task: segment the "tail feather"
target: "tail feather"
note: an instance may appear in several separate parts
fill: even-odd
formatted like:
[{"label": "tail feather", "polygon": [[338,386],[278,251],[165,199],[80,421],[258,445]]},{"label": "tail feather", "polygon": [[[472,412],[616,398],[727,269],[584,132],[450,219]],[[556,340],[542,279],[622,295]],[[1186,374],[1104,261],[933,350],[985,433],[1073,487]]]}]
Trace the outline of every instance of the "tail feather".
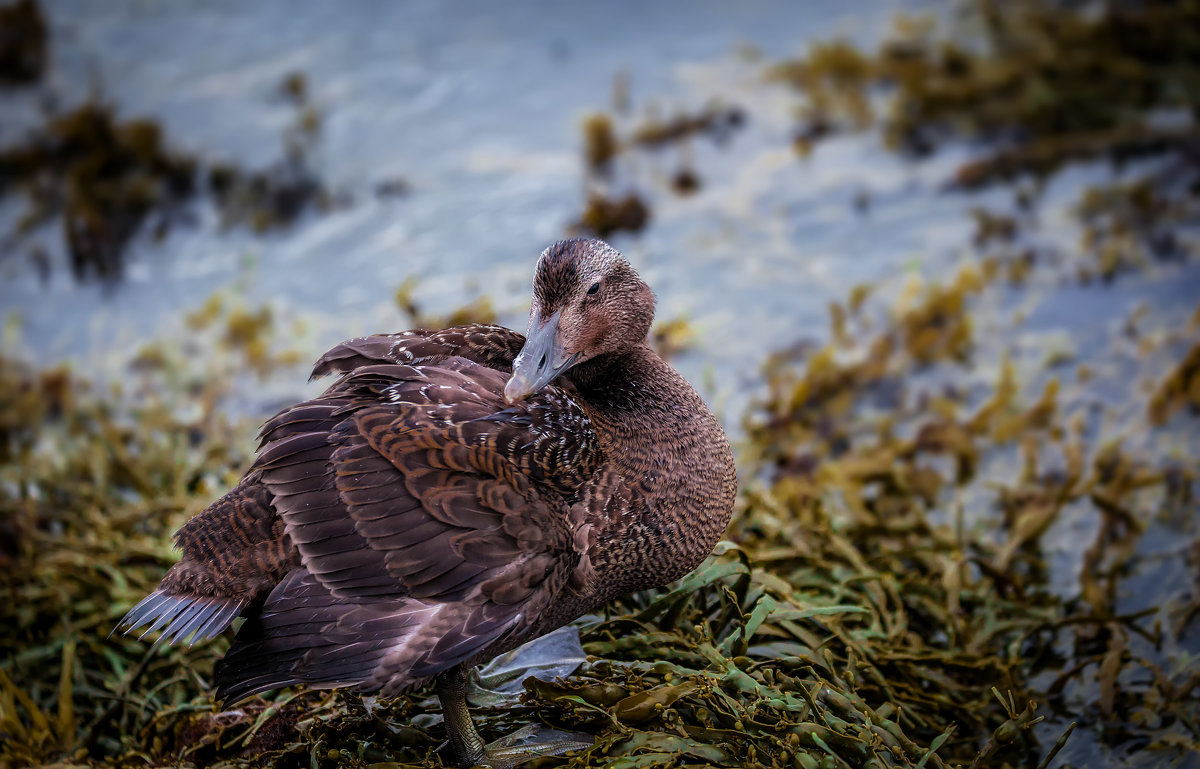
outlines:
[{"label": "tail feather", "polygon": [[243,602],[210,597],[174,596],[157,589],[133,607],[118,624],[115,630],[127,635],[140,628],[149,625],[139,638],[158,631],[159,637],[155,644],[186,642],[190,645],[216,636],[226,629],[244,607]]},{"label": "tail feather", "polygon": [[130,629],[139,627],[152,619],[160,616],[159,609],[173,599],[159,591],[155,591],[143,599],[123,617],[114,632],[124,626]]},{"label": "tail feather", "polygon": [[165,574],[157,589],[132,608],[113,631],[127,633],[144,628],[138,638],[157,634],[156,644],[187,642],[193,644],[219,635],[244,611],[261,603],[281,578],[299,563],[281,520],[273,510],[271,494],[252,472],[236,487],[186,523],[176,535],[176,543],[183,552],[179,561]]},{"label": "tail feather", "polygon": [[211,618],[196,631],[196,638],[201,639],[212,638],[224,631],[232,622],[235,618],[241,614],[243,608],[241,604],[234,602],[212,614]]}]

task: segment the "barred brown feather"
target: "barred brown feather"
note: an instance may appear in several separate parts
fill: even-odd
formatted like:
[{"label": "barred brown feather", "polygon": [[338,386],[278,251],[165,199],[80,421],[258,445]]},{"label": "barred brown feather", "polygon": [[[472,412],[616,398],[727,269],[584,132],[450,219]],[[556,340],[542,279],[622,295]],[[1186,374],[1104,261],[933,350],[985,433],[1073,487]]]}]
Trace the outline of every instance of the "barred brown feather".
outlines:
[{"label": "barred brown feather", "polygon": [[[477,663],[564,624],[624,592],[663,584],[691,570],[707,555],[728,522],[736,480],[725,434],[693,389],[644,344],[653,314],[653,295],[621,257],[598,241],[568,241],[546,250],[535,277],[535,317],[560,317],[559,334],[582,350],[578,364],[540,390],[510,405],[503,392],[526,338],[499,326],[482,325],[361,337],[337,345],[317,361],[312,376],[340,375],[320,397],[283,409],[262,426],[258,456],[239,485],[182,527],[176,538],[183,555],[154,592],[129,611],[118,628],[159,634],[159,642],[200,641],[224,631],[238,614],[247,617],[216,671],[217,696],[227,702],[297,682],[319,687],[347,686],[392,695],[450,669]],[[603,280],[604,291],[585,293],[589,284]]]}]

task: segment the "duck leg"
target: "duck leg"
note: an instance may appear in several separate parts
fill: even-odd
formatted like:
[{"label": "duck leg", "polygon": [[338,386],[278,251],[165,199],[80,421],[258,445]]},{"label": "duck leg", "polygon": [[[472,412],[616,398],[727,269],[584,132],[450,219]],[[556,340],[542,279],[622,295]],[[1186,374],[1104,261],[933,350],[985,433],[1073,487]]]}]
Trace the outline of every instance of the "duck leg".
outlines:
[{"label": "duck leg", "polygon": [[438,676],[436,683],[438,695],[442,705],[448,740],[444,747],[446,763],[456,767],[486,766],[495,769],[509,769],[535,757],[559,755],[569,751],[586,749],[594,743],[591,735],[556,730],[534,725],[525,727],[490,744],[485,744],[475,728],[466,703],[466,668],[458,666]]},{"label": "duck leg", "polygon": [[459,767],[471,767],[481,763],[486,753],[485,744],[475,728],[466,703],[466,672],[461,665],[456,667],[438,676],[436,683],[438,696],[441,702],[448,739],[448,743],[445,747],[448,764]]}]

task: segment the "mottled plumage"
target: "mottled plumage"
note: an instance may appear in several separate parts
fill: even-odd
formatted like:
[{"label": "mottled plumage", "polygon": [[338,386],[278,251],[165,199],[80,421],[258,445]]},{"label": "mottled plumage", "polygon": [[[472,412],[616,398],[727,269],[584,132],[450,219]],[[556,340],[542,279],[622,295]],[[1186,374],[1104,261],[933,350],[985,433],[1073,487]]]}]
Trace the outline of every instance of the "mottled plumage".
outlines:
[{"label": "mottled plumage", "polygon": [[[321,396],[285,409],[264,424],[257,458],[238,486],[184,526],[176,536],[183,557],[121,624],[130,630],[148,625],[169,641],[198,640],[220,633],[239,614],[247,618],[216,671],[217,693],[225,701],[299,682],[319,687],[350,686],[391,696],[441,673],[460,671],[553,629],[629,591],[661,585],[688,573],[706,557],[728,523],[736,482],[728,440],[693,388],[644,344],[653,314],[653,295],[620,255],[599,241],[567,241],[549,248],[538,262],[529,337],[489,324],[363,337],[338,345],[318,360],[312,375],[340,375]],[[469,740],[457,747],[460,762],[480,759],[482,750]]]}]

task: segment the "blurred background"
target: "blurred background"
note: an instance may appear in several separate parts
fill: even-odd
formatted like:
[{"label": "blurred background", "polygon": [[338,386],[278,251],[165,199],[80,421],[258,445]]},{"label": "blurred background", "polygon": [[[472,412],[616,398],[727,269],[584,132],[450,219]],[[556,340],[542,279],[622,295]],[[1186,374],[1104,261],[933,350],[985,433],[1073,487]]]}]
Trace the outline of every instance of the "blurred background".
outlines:
[{"label": "blurred background", "polygon": [[[161,653],[105,634],[173,561],[169,534],[238,479],[262,418],[323,386],[305,383],[308,363],[335,342],[355,335],[486,319],[523,330],[536,254],[559,237],[597,234],[621,249],[658,293],[655,345],[698,387],[737,442],[743,494],[729,537],[747,582],[717,574],[657,627],[664,638],[652,650],[604,645],[630,630],[611,617],[582,626],[585,651],[612,664],[587,673],[636,695],[672,681],[627,676],[673,644],[694,650],[701,625],[715,639],[759,639],[728,659],[758,676],[758,692],[738,691],[727,733],[709,735],[713,693],[672,692],[657,719],[593,724],[612,760],[730,764],[826,761],[995,766],[1200,766],[1200,510],[1197,506],[1200,397],[1200,6],[1193,2],[811,2],[342,4],[27,0],[0,4],[0,560],[6,617],[0,679],[0,759],[6,766],[59,762],[388,764],[428,761],[441,724],[419,695],[389,709],[415,735],[388,733],[375,755],[348,741],[376,706],[342,695],[265,700],[232,716],[213,712],[205,672],[226,641]],[[809,683],[848,696],[859,733],[830,727],[816,701],[795,712],[779,704]],[[591,722],[552,691],[532,691],[523,705],[573,728]],[[849,740],[832,746],[779,737],[811,721]],[[867,659],[880,680],[869,685],[844,672]],[[631,598],[627,618],[677,594]],[[894,719],[899,748],[870,730]],[[654,742],[665,729],[688,735],[687,744]],[[773,616],[762,597],[800,614]]]}]

